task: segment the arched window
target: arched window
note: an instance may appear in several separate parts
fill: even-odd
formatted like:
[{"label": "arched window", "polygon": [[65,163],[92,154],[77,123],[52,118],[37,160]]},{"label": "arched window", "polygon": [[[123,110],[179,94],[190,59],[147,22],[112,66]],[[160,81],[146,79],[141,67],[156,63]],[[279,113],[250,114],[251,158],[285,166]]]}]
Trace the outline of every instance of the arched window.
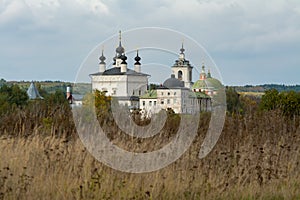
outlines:
[{"label": "arched window", "polygon": [[183,73],[181,73],[183,72],[179,70],[178,73],[178,79],[181,80],[182,80]]}]

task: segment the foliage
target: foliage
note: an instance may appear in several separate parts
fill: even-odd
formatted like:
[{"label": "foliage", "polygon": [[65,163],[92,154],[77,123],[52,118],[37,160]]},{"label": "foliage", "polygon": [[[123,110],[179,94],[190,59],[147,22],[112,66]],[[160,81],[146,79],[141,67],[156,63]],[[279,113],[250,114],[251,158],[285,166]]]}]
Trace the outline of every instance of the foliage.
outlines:
[{"label": "foliage", "polygon": [[28,96],[26,92],[20,89],[21,88],[17,85],[13,85],[9,86],[5,84],[0,88],[0,114],[3,113],[7,112],[16,107],[22,107],[26,105],[27,104]]},{"label": "foliage", "polygon": [[280,92],[287,91],[293,91],[300,92],[300,85],[292,85],[274,84],[263,84],[261,85],[252,85],[238,86],[234,86],[237,92],[263,92],[268,90],[275,89]]},{"label": "foliage", "polygon": [[150,83],[149,88],[149,90],[153,90],[157,89],[160,85],[156,84]]},{"label": "foliage", "polygon": [[281,111],[283,115],[287,116],[300,115],[300,92],[291,91],[287,92],[283,92],[279,93],[277,90],[273,89],[271,90],[266,91],[265,95],[263,95],[261,100],[260,107],[261,110],[275,110],[277,109]]},{"label": "foliage", "polygon": [[227,87],[226,90],[226,95],[227,111],[229,113],[242,113],[243,111],[243,106],[240,99],[240,95],[237,93],[235,89],[231,87]]},{"label": "foliage", "polygon": [[106,96],[106,92],[97,90],[96,89],[94,93],[95,103],[96,112],[98,119],[100,119],[102,121],[106,121],[111,113],[111,99],[113,99],[109,96]]},{"label": "foliage", "polygon": [[66,97],[65,95],[62,91],[58,90],[56,91],[54,92],[56,93],[48,94],[46,95],[45,98],[46,103],[50,106],[57,105],[69,104],[68,103],[67,99],[66,101]]},{"label": "foliage", "polygon": [[[206,113],[202,115],[199,124],[198,135],[189,149],[175,162],[158,171],[138,174],[122,172],[112,169],[94,158],[83,145],[79,138],[74,138],[67,140],[63,137],[42,136],[46,130],[36,127],[30,131],[38,133],[29,138],[15,137],[0,137],[0,199],[150,199],[264,199],[299,199],[300,194],[299,143],[300,139],[299,128],[300,116],[296,116],[295,120],[286,120],[275,111],[265,111],[258,114],[241,116],[233,115],[227,117],[220,139],[209,155],[203,159],[198,158],[199,149],[207,132],[210,116]],[[160,137],[150,139],[150,147],[144,145],[145,141],[128,139],[119,135],[118,131],[111,130],[116,136],[112,142],[117,146],[126,147],[132,152],[144,152],[163,141],[168,144],[169,135],[159,133]],[[50,126],[53,131],[64,121],[59,118],[60,122]],[[56,121],[62,113],[58,113],[53,119]],[[35,106],[46,101],[37,101]],[[31,118],[21,123],[30,123]],[[18,131],[22,131],[21,127]]]}]

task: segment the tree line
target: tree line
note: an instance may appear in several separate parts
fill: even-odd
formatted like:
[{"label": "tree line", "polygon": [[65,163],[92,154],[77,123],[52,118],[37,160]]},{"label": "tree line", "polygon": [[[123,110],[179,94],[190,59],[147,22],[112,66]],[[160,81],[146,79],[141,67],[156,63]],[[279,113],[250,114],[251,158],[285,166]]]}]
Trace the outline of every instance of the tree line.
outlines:
[{"label": "tree line", "polygon": [[232,87],[227,87],[226,89],[227,109],[228,113],[243,114],[252,110],[265,111],[278,110],[281,114],[285,116],[289,116],[300,115],[300,92],[292,91],[285,91],[279,92],[278,90],[274,89],[267,90],[261,98],[253,96],[247,95],[242,96]]}]

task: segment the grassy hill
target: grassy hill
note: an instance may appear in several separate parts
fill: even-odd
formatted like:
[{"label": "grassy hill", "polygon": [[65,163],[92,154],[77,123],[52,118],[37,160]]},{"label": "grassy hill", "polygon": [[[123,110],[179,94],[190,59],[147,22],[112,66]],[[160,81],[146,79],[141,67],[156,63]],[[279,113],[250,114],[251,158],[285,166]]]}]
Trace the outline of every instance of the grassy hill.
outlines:
[{"label": "grassy hill", "polygon": [[288,91],[293,91],[300,92],[300,85],[292,85],[274,84],[265,84],[261,85],[253,85],[237,86],[233,86],[237,92],[265,92],[266,90],[275,89],[279,91],[279,92]]},{"label": "grassy hill", "polygon": [[[74,93],[83,95],[91,91],[91,84],[89,83],[76,83],[76,87],[74,87],[74,83],[69,82],[57,81],[38,81],[34,83],[38,86],[40,85],[41,89],[45,90],[48,93],[53,93],[58,90],[65,92],[67,86],[72,86],[73,92]],[[15,84],[19,85],[21,89],[27,90],[31,82],[29,81],[10,81],[5,83],[10,84]]]}]

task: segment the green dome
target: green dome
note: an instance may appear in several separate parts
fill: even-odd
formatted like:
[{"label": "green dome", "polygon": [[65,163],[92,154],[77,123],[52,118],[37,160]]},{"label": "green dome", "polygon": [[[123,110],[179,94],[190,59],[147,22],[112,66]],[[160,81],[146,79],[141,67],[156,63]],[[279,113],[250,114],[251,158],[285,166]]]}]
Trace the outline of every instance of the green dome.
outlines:
[{"label": "green dome", "polygon": [[214,78],[208,78],[204,80],[199,80],[194,83],[192,87],[193,91],[194,89],[198,89],[211,88],[218,89],[222,87],[223,87],[222,83],[218,80]]},{"label": "green dome", "polygon": [[217,79],[213,78],[207,78],[206,81],[208,83],[208,87],[214,87],[216,89],[222,88],[223,86],[221,82]]},{"label": "green dome", "polygon": [[193,84],[192,89],[193,89],[207,88],[207,85],[206,80],[199,80],[197,81]]}]

